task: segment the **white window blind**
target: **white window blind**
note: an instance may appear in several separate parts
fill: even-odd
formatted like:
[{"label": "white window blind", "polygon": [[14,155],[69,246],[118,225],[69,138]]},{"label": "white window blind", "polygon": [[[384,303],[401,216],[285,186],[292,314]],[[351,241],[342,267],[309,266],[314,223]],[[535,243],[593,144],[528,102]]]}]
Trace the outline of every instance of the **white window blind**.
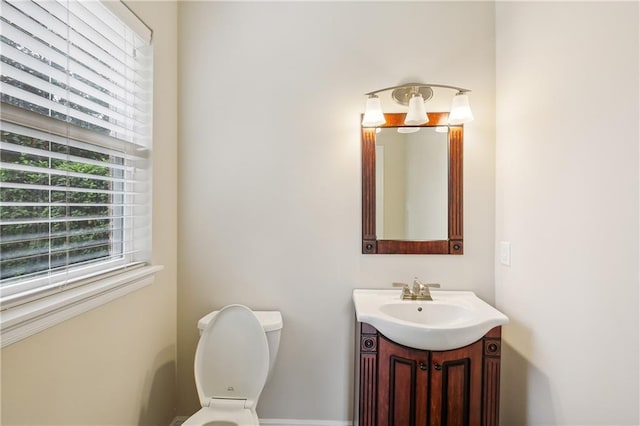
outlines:
[{"label": "white window blind", "polygon": [[0,297],[4,305],[55,292],[95,276],[143,264],[150,259],[151,235],[151,178],[150,170],[152,107],[152,66],[151,33],[122,3],[91,1],[54,1],[2,0],[0,14],[0,97]]}]

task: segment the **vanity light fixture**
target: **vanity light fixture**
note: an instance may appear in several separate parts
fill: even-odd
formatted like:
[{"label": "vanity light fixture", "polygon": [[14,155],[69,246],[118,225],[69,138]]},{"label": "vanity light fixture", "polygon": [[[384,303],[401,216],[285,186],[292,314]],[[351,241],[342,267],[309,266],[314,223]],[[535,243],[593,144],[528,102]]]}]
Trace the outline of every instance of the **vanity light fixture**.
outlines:
[{"label": "vanity light fixture", "polygon": [[408,107],[408,111],[405,118],[404,124],[411,126],[415,126],[427,123],[429,119],[425,107],[425,102],[433,97],[433,88],[440,88],[456,90],[457,92],[453,98],[451,110],[449,114],[449,124],[461,124],[474,120],[470,107],[467,93],[471,90],[453,86],[436,84],[412,83],[407,83],[370,92],[365,94],[368,96],[364,116],[362,122],[362,127],[378,127],[386,122],[382,109],[380,99],[377,94],[381,92],[392,90],[391,97],[397,103]]}]

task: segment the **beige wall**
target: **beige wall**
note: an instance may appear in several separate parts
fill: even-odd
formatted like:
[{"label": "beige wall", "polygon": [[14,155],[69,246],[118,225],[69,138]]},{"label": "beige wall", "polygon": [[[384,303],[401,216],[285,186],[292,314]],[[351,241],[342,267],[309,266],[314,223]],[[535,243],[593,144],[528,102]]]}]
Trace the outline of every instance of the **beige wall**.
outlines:
[{"label": "beige wall", "polygon": [[10,425],[167,425],[175,415],[176,351],[176,260],[177,195],[176,28],[176,4],[165,2],[127,2],[154,30],[155,61],[154,146],[153,263],[165,265],[152,285],[2,349],[2,405],[1,424]]},{"label": "beige wall", "polygon": [[496,304],[512,321],[504,330],[502,423],[508,425],[639,425],[639,391],[638,215],[639,198],[639,6],[637,2],[618,3],[608,2],[500,2],[496,4],[497,118],[496,241],[512,242],[512,267],[496,266]]},{"label": "beige wall", "polygon": [[[227,2],[180,2],[179,7],[180,234],[179,251],[178,339],[179,415],[190,414],[199,408],[191,369],[198,336],[196,322],[205,313],[229,303],[244,303],[255,309],[280,309],[285,320],[278,361],[257,409],[262,418],[347,420],[351,418],[354,314],[351,299],[353,287],[390,287],[393,281],[409,281],[416,275],[449,289],[469,289],[493,303],[494,179],[494,3],[434,2],[394,3],[335,2],[259,3]],[[471,99],[476,120],[467,126],[465,137],[465,256],[361,256],[360,181],[360,113],[364,110],[365,92],[412,80],[459,85],[473,89]],[[430,108],[448,110],[453,92],[446,92],[442,101],[434,100]]]}]

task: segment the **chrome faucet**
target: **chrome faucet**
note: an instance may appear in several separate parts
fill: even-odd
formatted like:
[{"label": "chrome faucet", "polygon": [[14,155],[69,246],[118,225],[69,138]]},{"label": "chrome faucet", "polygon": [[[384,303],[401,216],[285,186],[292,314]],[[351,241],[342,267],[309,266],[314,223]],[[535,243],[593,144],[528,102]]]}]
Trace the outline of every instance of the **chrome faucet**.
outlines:
[{"label": "chrome faucet", "polygon": [[426,284],[422,283],[417,277],[414,280],[411,289],[408,284],[396,282],[392,283],[394,287],[401,287],[402,289],[401,298],[404,300],[420,300],[433,301],[429,288],[440,288],[440,284],[432,283]]}]

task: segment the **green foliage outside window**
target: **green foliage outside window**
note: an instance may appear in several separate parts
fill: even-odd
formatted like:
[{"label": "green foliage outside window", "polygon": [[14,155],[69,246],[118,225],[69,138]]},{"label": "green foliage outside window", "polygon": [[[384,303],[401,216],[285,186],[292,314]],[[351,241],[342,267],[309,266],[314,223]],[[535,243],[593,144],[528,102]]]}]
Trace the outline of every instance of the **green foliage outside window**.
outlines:
[{"label": "green foliage outside window", "polygon": [[109,256],[113,248],[112,229],[113,216],[122,216],[112,194],[99,191],[109,191],[119,184],[99,177],[116,177],[117,171],[109,166],[119,159],[101,153],[72,147],[13,133],[2,131],[2,141],[15,145],[87,159],[91,162],[103,162],[105,166],[4,150],[1,154],[1,161],[5,163],[26,166],[29,171],[0,168],[0,182],[39,185],[49,189],[15,188],[3,187],[0,193],[0,219],[8,224],[1,226],[0,260],[1,264],[0,279],[17,277],[71,264],[84,262]]}]

